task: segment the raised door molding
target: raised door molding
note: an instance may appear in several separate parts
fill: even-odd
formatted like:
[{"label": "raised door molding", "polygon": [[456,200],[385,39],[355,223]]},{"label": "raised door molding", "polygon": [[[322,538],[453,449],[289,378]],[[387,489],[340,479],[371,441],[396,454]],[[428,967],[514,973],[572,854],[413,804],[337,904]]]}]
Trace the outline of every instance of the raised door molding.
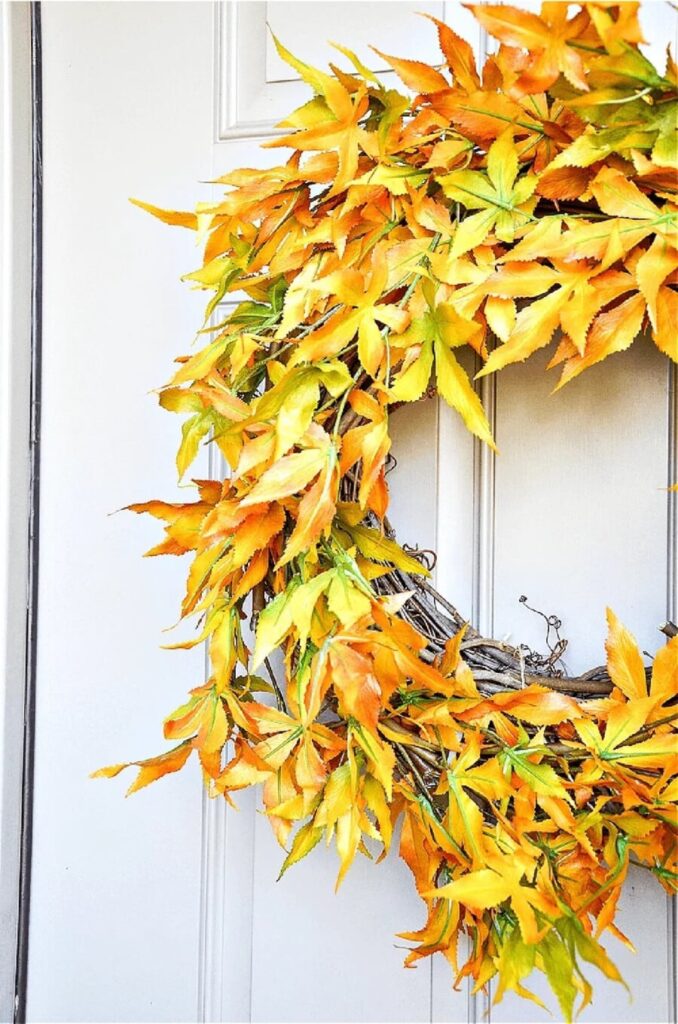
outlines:
[{"label": "raised door molding", "polygon": [[280,0],[275,2],[223,0],[216,5],[215,58],[215,142],[265,139],[281,131],[274,126],[280,119],[308,99],[308,89],[278,57],[271,36],[272,31],[300,59],[324,67],[333,56],[345,65],[345,59],[326,42],[327,38],[351,47],[373,68],[396,85],[396,75],[385,69],[384,62],[367,48],[374,43],[386,52],[411,56],[415,52],[423,61],[441,61],[434,27],[419,15],[426,13],[447,21],[474,44],[480,43],[480,30],[469,11],[456,2],[413,3],[400,0],[393,2],[339,2],[305,3]]}]

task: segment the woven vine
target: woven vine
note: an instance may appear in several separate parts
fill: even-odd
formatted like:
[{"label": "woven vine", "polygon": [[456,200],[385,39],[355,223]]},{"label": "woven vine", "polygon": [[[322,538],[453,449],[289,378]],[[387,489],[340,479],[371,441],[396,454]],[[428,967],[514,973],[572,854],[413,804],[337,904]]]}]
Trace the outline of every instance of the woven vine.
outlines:
[{"label": "woven vine", "polygon": [[[204,246],[204,264],[186,279],[210,293],[199,351],[179,359],[178,369],[159,397],[163,408],[186,415],[176,465],[182,479],[204,443],[218,446],[230,468],[226,480],[195,480],[196,501],[131,505],[165,522],[165,539],[148,554],[191,555],[181,616],[197,619],[197,632],[183,647],[208,642],[212,673],[163,724],[172,749],[141,762],[130,792],[182,767],[195,751],[211,796],[230,800],[233,791],[261,784],[265,812],[286,854],[283,872],[324,839],[336,841],[340,882],[356,854],[385,855],[394,835],[426,908],[425,922],[403,936],[413,944],[406,964],[441,951],[461,978],[538,1000],[523,984],[534,968],[544,972],[567,1020],[592,997],[582,964],[621,980],[598,939],[605,930],[627,942],[614,923],[617,900],[631,862],[644,866],[670,892],[676,885],[675,815],[678,642],[672,624],[650,670],[626,628],[608,611],[607,665],[570,679],[561,672],[559,638],[545,657],[481,636],[431,585],[425,558],[397,543],[388,520],[389,411],[437,392],[482,442],[494,447],[489,422],[457,351],[470,347],[488,375],[554,342],[550,366],[562,368],[557,387],[638,339],[678,361],[676,213],[676,68],[669,52],[663,75],[642,55],[637,3],[543,3],[540,16],[506,6],[468,5],[499,47],[478,72],[470,45],[434,18],[443,58],[440,68],[380,54],[409,91],[405,94],[371,72],[348,48],[337,46],[344,66],[325,73],[298,61],[276,41],[279,54],[312,89],[313,98],[285,119],[269,146],[293,152],[276,168],[236,170],[219,179],[227,193],[188,214],[138,204],[164,221],[195,230]],[[238,302],[226,316],[220,303],[232,292]],[[115,776],[125,764],[96,773]]]}]

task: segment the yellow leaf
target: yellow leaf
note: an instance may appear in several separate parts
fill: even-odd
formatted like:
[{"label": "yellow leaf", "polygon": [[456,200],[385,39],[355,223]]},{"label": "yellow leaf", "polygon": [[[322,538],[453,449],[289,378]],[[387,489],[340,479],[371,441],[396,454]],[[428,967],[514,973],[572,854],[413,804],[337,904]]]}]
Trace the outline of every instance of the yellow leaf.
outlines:
[{"label": "yellow leaf", "polygon": [[488,421],[481,402],[468,377],[454,355],[444,343],[436,339],[435,346],[437,389],[449,405],[460,414],[468,429],[495,450],[496,448]]},{"label": "yellow leaf", "polygon": [[212,633],[209,651],[217,686],[220,690],[230,681],[237,659],[236,632],[237,624],[236,613],[234,609],[225,609]]},{"label": "yellow leaf", "polygon": [[663,285],[659,290],[657,297],[656,310],[657,325],[653,330],[653,339],[658,349],[678,364],[678,297],[673,289]]},{"label": "yellow leaf", "polygon": [[660,704],[670,701],[678,692],[678,636],[670,639],[657,653],[654,660],[650,690],[650,695]]},{"label": "yellow leaf", "polygon": [[437,27],[440,47],[447,61],[455,82],[468,92],[473,92],[480,87],[480,81],[477,72],[473,50],[467,41],[458,36],[446,23],[428,14],[426,15]]},{"label": "yellow leaf", "polygon": [[590,185],[591,191],[595,197],[601,210],[612,217],[625,217],[643,219],[654,219],[658,216],[659,212],[650,199],[621,171],[610,167],[603,167]]},{"label": "yellow leaf", "polygon": [[370,597],[349,578],[347,574],[339,570],[334,570],[327,592],[327,600],[329,609],[341,622],[342,627],[347,628],[370,611],[371,601]]},{"label": "yellow leaf", "polygon": [[373,730],[361,721],[360,725],[355,725],[351,728],[357,742],[367,757],[373,773],[384,789],[388,801],[392,799],[393,772],[395,765],[395,755],[390,744],[382,742]]},{"label": "yellow leaf", "polygon": [[183,363],[170,382],[170,386],[174,386],[205,378],[233,342],[233,336],[225,333],[216,338],[210,344]]},{"label": "yellow leaf", "polygon": [[206,409],[185,421],[182,426],[182,440],[177,452],[176,463],[179,480],[181,480],[188,469],[196,459],[199,450],[201,441],[211,430],[213,423],[212,410]]},{"label": "yellow leaf", "polygon": [[647,696],[648,691],[645,670],[641,655],[635,639],[620,622],[612,610],[607,608],[608,634],[606,642],[608,672],[613,682],[624,694],[630,700],[643,698]]},{"label": "yellow leaf", "polygon": [[485,314],[490,328],[497,337],[503,342],[507,341],[515,325],[516,311],[515,302],[510,298],[490,295],[485,304]]},{"label": "yellow leaf", "polygon": [[609,355],[626,350],[632,343],[640,331],[645,311],[645,302],[642,295],[636,293],[619,305],[600,313],[596,318],[589,332],[584,354],[571,357],[565,365],[562,376],[557,386],[557,390],[578,375],[585,369],[601,361]]},{"label": "yellow leaf", "polygon": [[488,868],[484,868],[476,871],[468,872],[452,882],[425,893],[426,896],[454,900],[476,909],[486,909],[496,906],[508,898],[511,892],[511,885],[505,878]]},{"label": "yellow leaf", "polygon": [[467,624],[465,624],[446,642],[443,656],[440,665],[440,670],[443,675],[450,675],[454,673],[458,666],[460,658],[460,649],[467,630]]},{"label": "yellow leaf", "polygon": [[292,625],[292,610],[291,603],[295,590],[290,587],[269,602],[259,616],[256,633],[256,642],[251,664],[252,671],[256,670],[263,662],[270,652],[278,646]]},{"label": "yellow leaf", "polygon": [[663,769],[674,775],[678,769],[678,736],[674,735],[656,735],[644,741],[623,747],[616,747],[613,756],[609,754],[610,759],[643,768],[654,769]]},{"label": "yellow leaf", "polygon": [[299,452],[286,455],[276,461],[272,467],[264,472],[250,492],[241,501],[241,508],[280,499],[301,492],[313,478],[317,476],[326,460],[326,454],[322,449],[310,448]]},{"label": "yellow leaf", "polygon": [[303,551],[308,551],[323,535],[329,533],[335,514],[338,483],[336,469],[336,453],[333,447],[324,452],[324,466],[317,480],[304,496],[299,504],[297,522],[277,567],[284,566]]},{"label": "yellow leaf", "polygon": [[283,401],[278,412],[275,425],[276,435],[276,446],[274,456],[276,460],[287,453],[291,447],[299,442],[309,428],[316,408],[318,404],[320,393],[318,379],[304,378],[299,383],[297,387]]},{"label": "yellow leaf", "polygon": [[378,326],[373,317],[366,315],[361,318],[358,333],[358,352],[362,366],[372,377],[376,377],[385,352],[385,344]]},{"label": "yellow leaf", "polygon": [[431,339],[427,338],[422,341],[418,355],[403,368],[397,376],[389,392],[391,402],[409,402],[419,400],[429,384],[433,363],[433,348]]},{"label": "yellow leaf", "polygon": [[298,641],[303,652],[309,635],[311,622],[319,597],[328,588],[334,577],[334,571],[328,571],[320,574],[304,584],[292,584],[282,593],[269,602],[259,616],[256,634],[256,641],[251,665],[253,671],[257,669],[268,655],[278,646],[292,627],[296,628]]},{"label": "yellow leaf", "polygon": [[512,129],[507,129],[493,144],[488,152],[487,165],[488,176],[497,190],[498,196],[509,203],[518,172],[518,157],[514,141]]},{"label": "yellow leaf", "polygon": [[408,187],[416,187],[422,184],[427,176],[425,172],[417,168],[407,165],[394,165],[379,163],[376,167],[355,180],[355,185],[361,184],[374,186],[379,185],[386,187],[391,194],[399,196],[407,195]]},{"label": "yellow leaf", "polygon": [[362,838],[358,808],[353,805],[338,820],[336,826],[336,845],[340,860],[340,867],[335,886],[335,891],[337,891],[355,857]]},{"label": "yellow leaf", "polygon": [[393,832],[393,825],[391,817],[391,808],[383,787],[377,779],[367,774],[364,781],[363,792],[369,809],[374,813],[378,826],[385,853],[389,850]]},{"label": "yellow leaf", "polygon": [[477,376],[481,377],[500,369],[509,364],[524,360],[535,351],[549,344],[558,325],[564,297],[559,289],[555,292],[533,302],[520,311],[516,318],[515,325],[506,343],[497,347],[490,355],[483,368]]}]

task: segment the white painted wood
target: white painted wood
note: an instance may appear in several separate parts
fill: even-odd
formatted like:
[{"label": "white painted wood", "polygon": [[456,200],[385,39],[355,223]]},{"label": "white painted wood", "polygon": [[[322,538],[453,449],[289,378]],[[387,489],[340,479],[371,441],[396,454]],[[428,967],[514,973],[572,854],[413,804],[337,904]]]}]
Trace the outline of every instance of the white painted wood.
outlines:
[{"label": "white painted wood", "polygon": [[[255,798],[239,799],[240,813],[227,812],[226,876],[237,880],[232,888],[253,894],[250,936],[226,915],[224,966],[231,981],[207,1008],[205,1019],[233,1020],[233,1009],[249,1006],[252,1021],[424,1021],[432,1018],[435,984],[432,963],[423,963],[416,970],[403,971],[404,948],[396,948],[395,933],[421,926],[426,910],[414,893],[409,871],[397,857],[397,850],[382,864],[357,863],[335,897],[336,854],[319,850],[275,884],[283,857],[265,820],[257,814],[253,829],[245,819],[255,813]],[[265,30],[266,17],[284,44],[300,58],[321,63],[323,54],[313,57],[312,39],[328,37],[347,44],[370,62],[369,41],[395,54],[435,59],[435,28],[410,13],[413,6],[426,7],[438,16],[452,12],[458,30],[480,36],[471,15],[458,4],[271,3],[223,4],[217,41],[217,109],[230,109],[231,130],[218,118],[213,172],[216,177],[232,166],[279,162],[286,152],[259,150],[255,137],[272,130],[265,118],[278,117],[308,97],[298,81],[280,80],[261,85],[263,77],[288,76],[288,69],[275,63]],[[394,451],[399,463],[390,477],[393,518],[401,538],[448,553],[457,565],[460,584],[470,578],[473,526],[473,486],[462,501],[457,495],[443,520],[436,497],[438,486],[449,486],[449,475],[439,481],[439,427],[437,405],[429,401],[393,416]],[[441,437],[456,439],[461,480],[473,480],[473,443],[448,410],[441,410]],[[444,980],[447,1020],[467,1020],[467,991],[449,997],[450,974]],[[260,66],[258,87],[253,87],[254,70],[263,58],[268,60],[268,72]],[[242,967],[239,972],[227,965],[233,956]],[[428,31],[426,50],[419,48]],[[243,970],[249,954],[251,970]],[[246,51],[246,63],[237,57]]]},{"label": "white painted wood", "polygon": [[[516,459],[526,461],[530,452],[545,452],[537,461],[547,463],[547,479],[543,485],[551,503],[562,506],[565,483],[561,463],[567,461],[577,548],[583,569],[600,556],[585,536],[587,517],[601,507],[599,492],[588,513],[582,491],[581,450],[573,448],[557,464],[544,449],[543,425],[531,402],[538,391],[538,406],[551,416],[561,413],[552,429],[552,443],[557,450],[568,429],[592,437],[591,465],[603,465],[607,434],[595,428],[594,415],[602,385],[591,385],[591,395],[578,420],[558,406],[548,407],[545,397],[546,379],[536,368],[522,367],[513,372],[515,393],[506,399],[508,383],[482,382],[483,399],[491,415],[496,402],[501,456],[497,459],[470,440],[454,415],[444,405],[437,415],[432,404],[394,416],[394,450],[400,464],[391,477],[393,519],[402,538],[427,547],[435,536],[439,559],[437,579],[442,588],[484,630],[508,631],[506,613],[508,588],[520,578],[525,560],[535,581],[541,583],[545,574],[541,548],[544,516],[529,517],[521,504],[522,478],[513,465]],[[290,919],[303,921],[305,933],[322,934],[322,917],[336,905],[327,897],[334,868],[331,856],[323,863],[304,862],[306,881],[315,893],[310,905],[291,910],[285,879],[275,888],[265,879],[274,875],[278,852],[262,821],[255,826],[251,1005],[253,1020],[328,1019],[390,1020],[385,1006],[375,1007],[362,980],[363,956],[351,957],[350,964],[357,967],[352,990],[355,1001],[346,1004],[342,990],[331,1008],[323,1001],[327,969],[336,970],[338,951],[347,936],[355,933],[353,918],[358,900],[367,901],[376,881],[363,891],[360,878],[330,940],[332,954],[318,960],[314,954],[314,942],[306,936],[289,939]],[[242,128],[231,131],[230,138],[243,140],[249,119],[261,118],[251,134],[266,132],[264,102],[279,116],[288,108],[293,89],[299,89],[276,56],[263,30],[266,18],[287,47],[303,59],[313,60],[318,37],[346,40],[362,54],[363,41],[369,41],[369,18],[351,16],[363,4],[341,4],[351,30],[349,36],[333,31],[337,4],[297,4],[280,2],[266,5],[254,3],[228,6],[235,35],[229,42],[231,56],[246,49],[251,59],[241,73],[231,62],[229,86],[242,102]],[[640,525],[655,494],[642,500],[625,493],[624,511],[616,516],[614,529],[601,530],[597,542],[605,549],[605,572],[613,556],[606,547],[617,530],[620,548],[634,553],[611,572],[616,592],[627,593],[629,579],[642,572],[642,586],[632,588],[646,631],[662,618],[663,587],[660,581],[665,573],[665,528],[647,532]],[[604,1019],[667,1019],[666,927],[661,924],[658,962],[651,951],[649,961],[641,964],[622,953],[618,959],[640,999],[650,976],[656,983],[642,1010],[628,1005],[612,985],[599,984],[599,999],[606,1007]],[[430,1019],[451,1021],[488,1019],[489,1003],[485,997],[452,992],[449,967],[440,959],[431,966]],[[612,429],[619,443],[612,461],[617,471],[640,460],[648,473],[648,460],[640,455],[656,438],[640,428],[641,416],[624,430]],[[602,658],[603,629],[593,638],[586,615],[601,614],[607,596],[593,593],[587,579],[584,583],[588,612],[580,618],[580,638],[589,640],[588,649],[579,651],[584,663]],[[666,920],[665,899],[657,886],[637,879],[626,896],[622,916],[640,902],[653,919]],[[244,142],[216,146],[215,174],[246,156],[250,164],[262,155]],[[468,24],[468,12],[454,3],[446,5],[445,18],[476,44],[490,47],[490,42]],[[665,29],[665,12],[654,7],[643,15],[646,35],[653,48]],[[528,1020],[532,1009],[509,999],[490,1014],[498,1020]],[[654,427],[660,442],[656,462],[662,466],[658,487],[666,477],[666,420]],[[398,1004],[416,1020],[418,1015],[396,977],[389,977],[387,992],[398,992]],[[516,605],[522,633],[528,640],[535,627],[522,606]],[[369,931],[372,946],[388,948],[383,928]],[[418,42],[412,34],[409,47],[389,51],[416,58]],[[295,965],[313,955],[312,981]],[[559,553],[565,568],[571,571],[570,548],[561,544]],[[249,74],[249,85],[238,92],[234,76]],[[520,537],[525,550],[518,566],[513,553]],[[660,490],[654,511],[659,517],[667,501]],[[622,439],[633,435],[633,451],[627,457]],[[637,500],[633,517],[627,514],[627,503]],[[637,551],[637,542],[651,545],[652,551]],[[620,385],[629,379],[626,367],[620,371]],[[251,851],[252,836],[248,833],[242,844]],[[377,10],[387,28],[383,3]],[[398,18],[402,17],[407,4],[398,4]],[[260,65],[255,88],[253,63]],[[294,979],[304,978],[302,995]],[[432,465],[435,436],[437,449],[436,466]],[[380,35],[379,45],[388,51],[388,46]],[[657,576],[657,558],[664,558]],[[384,968],[380,957],[374,970]],[[649,532],[655,540],[641,540]],[[644,395],[647,404],[657,397]],[[518,589],[530,591],[521,581]],[[243,850],[233,854],[243,860]],[[556,585],[554,599],[561,593]]]},{"label": "white painted wood", "polygon": [[[435,64],[442,62],[432,24],[420,16],[424,13],[443,19],[444,2],[410,3],[405,0],[377,4],[358,0],[349,6],[341,0],[309,5],[299,0],[277,0],[265,4],[268,26],[283,43],[293,25],[295,57],[319,67],[344,60],[330,42],[337,42],[352,48],[371,69],[382,73],[390,70],[385,61],[370,48],[370,44],[391,55],[416,54],[418,59]],[[296,73],[278,56],[269,33],[265,44],[266,64],[266,81],[271,84],[291,80]],[[351,43],[344,42],[350,35]]]},{"label": "white painted wood", "polygon": [[[482,591],[480,581],[486,577],[486,552],[492,541],[489,531],[483,529],[482,524],[491,521],[489,496],[486,488],[488,463],[487,452],[481,452],[459,418],[443,401],[438,402],[437,463],[436,467],[437,497],[436,566],[435,583],[441,593],[452,601],[461,613],[470,620],[478,621],[478,598]],[[457,992],[453,988],[453,974],[447,961],[441,956],[435,956],[432,963],[431,1020],[438,1022],[463,1022],[473,1020],[477,1012],[482,1012],[482,997],[472,996],[470,982],[464,983]],[[463,354],[462,359],[468,372],[473,373],[474,361]],[[416,440],[420,451],[430,442],[420,435]],[[466,945],[463,937],[460,942],[460,957]]]},{"label": "white painted wood", "polygon": [[[223,801],[203,795],[203,854],[201,868],[200,945],[198,969],[198,1021],[238,1022],[250,1019],[252,996],[251,988],[254,885],[255,827],[257,808],[257,793],[246,791],[240,795],[238,814]],[[208,478],[226,477],[230,468],[216,449],[210,446],[208,461]],[[222,321],[237,303],[231,298],[217,307],[212,319],[215,324]],[[210,674],[209,655],[205,650],[205,679]],[[252,647],[250,630],[245,627],[244,641]]]},{"label": "white painted wood", "polygon": [[[667,491],[667,591],[666,595],[667,619],[675,622],[678,617],[678,494],[674,491]],[[677,900],[667,900],[667,960],[669,1020],[675,1022],[678,1016],[678,911]],[[672,484],[678,481],[678,368],[673,364],[668,371],[668,386],[669,392],[667,432],[668,443],[667,481]]]},{"label": "white painted wood", "polygon": [[[275,883],[284,854],[275,841],[264,817],[257,812],[260,802],[254,793],[236,797],[240,812],[226,811],[226,917],[223,968],[229,979],[206,1014],[206,1019],[269,1021],[426,1021],[430,1019],[432,968],[429,963],[407,972],[402,967],[406,945],[396,939],[396,933],[423,924],[423,905],[414,894],[408,869],[398,860],[396,848],[385,862],[377,866],[360,858],[335,896],[334,887],[338,865],[335,851],[316,848],[314,854]],[[423,403],[395,420],[394,434],[400,460],[391,477],[397,521],[402,530],[414,534],[421,545],[435,546],[436,410],[434,403]],[[415,462],[418,487],[411,486]],[[211,959],[211,971],[219,966]],[[223,870],[218,858],[216,872]]]},{"label": "white painted wood", "polygon": [[[670,41],[672,55],[678,51],[678,13],[675,6],[665,1],[648,5],[641,11],[641,22],[647,44],[645,52],[660,70],[665,70],[667,58],[667,47]],[[678,1018],[678,913],[676,900],[666,900],[666,935],[667,1011],[669,1020],[675,1022]],[[667,618],[675,621],[678,611],[678,500],[675,493],[669,493],[667,500],[668,529],[667,534],[667,583],[666,602]],[[667,484],[672,484],[678,480],[678,375],[674,366],[669,369],[668,450]]]},{"label": "white painted wood", "polygon": [[395,938],[396,932],[423,925],[422,906],[412,889],[409,871],[394,854],[377,866],[362,858],[353,866],[337,895],[333,892],[338,865],[335,851],[320,847],[295,871],[291,870],[277,885],[273,880],[280,868],[281,854],[263,817],[256,822],[252,996],[252,1020],[290,1022],[359,1021],[420,1022],[429,1021],[431,967],[427,963],[407,972],[402,968],[406,944]]},{"label": "white painted wood", "polygon": [[593,368],[558,393],[549,394],[558,376],[544,371],[545,358],[538,355],[525,365],[509,368],[498,379],[497,439],[501,454],[497,460],[496,584],[496,633],[518,637],[538,646],[543,636],[542,623],[517,602],[522,593],[545,612],[558,611],[571,642],[565,660],[572,671],[603,660],[604,607],[611,604],[647,650],[655,650],[662,638],[656,629],[665,616],[666,540],[667,405],[666,364],[648,343],[638,342],[627,356],[607,359],[605,365]]},{"label": "white painted wood", "polygon": [[20,840],[27,597],[28,589],[28,518],[30,483],[29,442],[30,438],[31,316],[31,107],[30,8],[27,3],[0,2],[0,669],[0,1019],[7,1020],[13,1014],[20,863]]},{"label": "white painted wood", "polygon": [[194,767],[124,801],[127,780],[91,781],[87,774],[98,766],[162,751],[161,718],[203,679],[202,652],[179,653],[158,650],[169,638],[160,631],[176,621],[186,566],[178,559],[141,560],[140,554],[159,538],[158,523],[126,513],[109,515],[131,501],[176,494],[173,467],[179,420],[159,410],[150,391],[169,377],[173,355],[190,347],[204,298],[190,293],[177,277],[199,259],[190,233],[166,228],[127,203],[128,195],[180,207],[193,205],[197,182],[210,177],[212,9],[207,3],[51,3],[43,6],[45,122],[44,395],[35,824],[28,1005],[31,1021],[193,1021],[197,1013],[201,800],[199,773]]},{"label": "white painted wood", "polygon": [[474,487],[475,452],[474,443],[457,415],[442,401],[439,406],[439,420],[437,466],[437,547],[436,581],[440,591],[454,602],[462,615],[471,619],[474,611],[475,555],[473,542],[477,503],[480,496]]},{"label": "white painted wood", "polygon": [[[190,236],[159,226],[125,204],[128,193],[179,208],[211,193],[196,184],[238,166],[277,163],[287,154],[257,147],[279,117],[308,96],[272,51],[265,20],[300,58],[320,60],[312,41],[330,36],[365,55],[368,42],[403,56],[431,58],[434,29],[411,13],[416,6],[440,13],[479,47],[482,36],[459,3],[254,3],[45,4],[46,184],[44,473],[34,889],[29,996],[30,1020],[481,1021],[485,1002],[451,990],[451,974],[442,959],[404,972],[395,932],[420,926],[424,910],[396,853],[379,866],[360,860],[335,897],[336,854],[319,849],[276,884],[282,858],[253,793],[239,797],[239,813],[201,798],[197,771],[182,773],[122,803],[123,783],[88,782],[86,773],[100,764],[163,749],[158,722],[202,675],[202,655],[157,652],[154,637],[174,620],[185,566],[168,559],[143,564],[137,556],[158,534],[152,523],[106,513],[132,500],[172,493],[171,467],[178,422],[160,414],[145,392],[167,378],[170,357],[189,346],[203,301],[172,281],[191,266]],[[671,545],[665,488],[670,460],[665,363],[639,347],[551,398],[539,358],[482,385],[486,404],[495,402],[499,458],[480,450],[447,407],[425,402],[394,416],[393,520],[402,539],[438,550],[437,585],[479,624],[540,641],[536,624],[515,600],[521,592],[562,615],[573,644],[571,668],[601,658],[604,603],[611,602],[647,647],[657,646],[652,627],[664,617],[667,587],[675,597],[676,517]],[[641,958],[617,956],[637,997],[635,1005],[605,983],[590,1020],[668,1020],[671,949],[663,894],[635,878],[621,915],[645,949]],[[495,1021],[541,1020],[527,1006],[508,1000],[490,1013]],[[665,28],[652,13],[651,42]]]},{"label": "white painted wood", "polygon": [[647,56],[662,73],[666,69],[667,47],[670,43],[674,55],[678,41],[678,12],[668,0],[652,0],[652,2],[643,4],[640,9],[639,18],[645,40],[642,48]]},{"label": "white painted wood", "polygon": [[[252,1021],[429,1021],[431,1013],[432,965],[426,962],[410,972],[402,969],[406,944],[395,939],[395,933],[422,925],[425,909],[413,890],[409,870],[397,859],[396,850],[379,866],[359,858],[336,895],[333,890],[338,864],[335,851],[319,848],[278,883],[274,882],[283,857],[264,818],[258,815],[254,827],[253,870],[251,1016]],[[421,547],[436,545],[436,460],[437,408],[432,402],[421,404],[394,418],[394,442],[399,462],[391,477],[394,513],[401,538],[413,534]],[[466,995],[457,997],[455,1020],[465,1020]],[[240,817],[227,812],[232,828],[240,826]],[[242,844],[252,843],[249,833]]]},{"label": "white painted wood", "polygon": [[[421,401],[398,410],[391,416],[392,453],[396,464],[388,476],[390,499],[389,516],[401,542],[438,552],[441,528],[438,516],[441,482],[438,475],[439,440],[448,423],[442,407],[431,401]],[[446,542],[450,547],[454,544],[456,532],[451,523],[445,523]],[[440,565],[435,571],[440,574]]]},{"label": "white painted wood", "polygon": [[217,6],[216,138],[221,141],[265,138],[276,133],[275,123],[308,99],[308,91],[295,74],[277,55],[271,37],[271,29],[294,55],[317,66],[326,66],[329,59],[343,67],[351,67],[326,41],[340,42],[352,49],[397,88],[398,81],[392,71],[384,72],[384,61],[367,48],[372,43],[384,52],[396,55],[410,54],[424,60],[440,61],[434,27],[418,15],[425,12],[449,20],[451,10],[455,27],[473,40],[479,38],[478,28],[471,14],[457,2],[410,3],[405,0],[369,0],[305,2],[250,0],[226,0]]},{"label": "white painted wood", "polygon": [[[656,628],[666,616],[667,534],[668,397],[666,364],[649,341],[589,371],[555,395],[548,394],[557,379],[545,372],[545,358],[536,355],[528,364],[504,370],[498,379],[497,438],[501,453],[496,462],[495,607],[497,636],[509,635],[543,650],[543,630],[539,619],[518,603],[521,594],[527,594],[532,605],[563,618],[563,634],[571,641],[565,662],[572,672],[604,661],[605,605],[611,605],[647,651],[655,651],[662,639]],[[607,945],[635,996],[632,1005],[622,987],[606,982],[591,968],[596,993],[593,1004],[580,1019],[592,1021],[668,1021],[669,993],[666,898],[654,880],[637,870],[621,899],[619,925],[640,949],[636,957],[611,938]],[[516,998],[508,997],[492,1011],[492,1021],[546,1021],[548,1015]],[[551,1008],[555,1002],[540,978],[533,987]]]}]

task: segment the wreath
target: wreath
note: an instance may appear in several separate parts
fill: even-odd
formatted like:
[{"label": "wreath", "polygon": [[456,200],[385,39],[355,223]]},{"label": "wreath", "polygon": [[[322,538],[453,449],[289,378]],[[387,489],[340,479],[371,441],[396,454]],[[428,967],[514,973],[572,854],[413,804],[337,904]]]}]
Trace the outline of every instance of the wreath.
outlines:
[{"label": "wreath", "polygon": [[[617,901],[631,862],[645,867],[670,892],[676,887],[678,637],[672,623],[650,671],[627,628],[608,610],[607,663],[575,678],[564,676],[558,643],[546,657],[481,636],[431,584],[425,557],[397,543],[388,519],[389,415],[394,408],[438,393],[483,443],[495,447],[487,415],[457,353],[466,346],[482,361],[481,378],[558,340],[549,366],[562,368],[557,387],[642,337],[677,362],[676,131],[677,70],[669,51],[663,75],[642,55],[637,3],[576,5],[544,3],[541,16],[504,5],[468,5],[499,46],[478,72],[470,45],[433,17],[445,63],[440,68],[379,53],[410,92],[406,95],[382,82],[349,48],[337,46],[349,69],[315,70],[275,43],[279,54],[313,90],[313,97],[284,120],[268,147],[292,149],[289,160],[269,169],[239,169],[224,176],[225,196],[185,214],[136,203],[165,222],[194,230],[204,245],[204,264],[185,278],[210,294],[199,352],[184,357],[159,399],[162,408],[186,415],[176,462],[182,479],[203,443],[215,444],[231,469],[225,480],[195,480],[196,501],[131,504],[165,523],[165,538],[147,554],[192,555],[181,615],[197,617],[197,634],[179,648],[208,643],[212,673],[163,724],[172,749],[140,762],[130,792],[182,767],[195,751],[210,795],[230,801],[234,791],[261,784],[265,811],[286,854],[281,874],[324,839],[337,842],[340,883],[356,854],[384,857],[395,835],[428,914],[422,927],[403,934],[412,944],[406,965],[439,951],[478,989],[497,976],[496,999],[508,989],[539,1002],[523,983],[535,967],[546,975],[567,1021],[592,998],[584,962],[621,981],[598,939],[605,930],[627,942],[614,923]],[[458,963],[460,933],[470,937],[466,961]],[[95,774],[113,777],[127,765],[114,765]],[[226,316],[222,302],[232,292],[237,300]]]}]

